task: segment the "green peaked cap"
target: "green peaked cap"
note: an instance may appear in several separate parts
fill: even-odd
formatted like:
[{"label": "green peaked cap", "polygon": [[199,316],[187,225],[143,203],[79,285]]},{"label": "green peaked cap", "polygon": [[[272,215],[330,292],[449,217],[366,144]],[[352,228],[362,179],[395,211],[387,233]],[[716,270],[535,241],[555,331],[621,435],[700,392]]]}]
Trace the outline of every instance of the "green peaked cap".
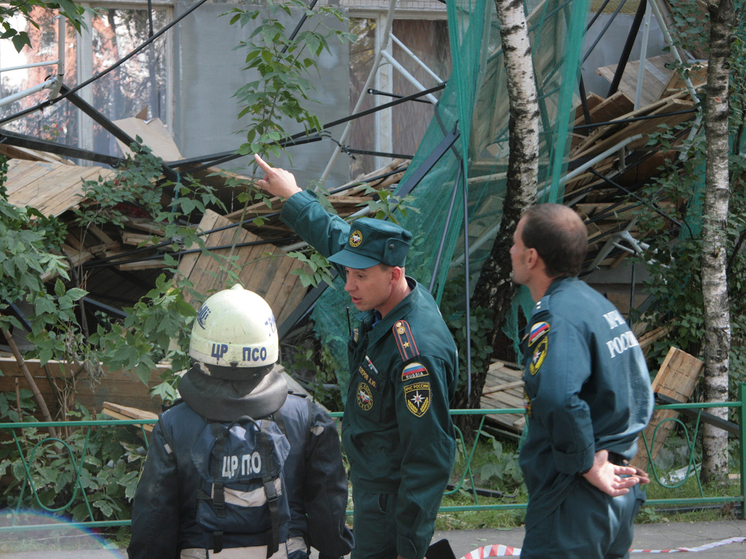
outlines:
[{"label": "green peaked cap", "polygon": [[405,265],[407,253],[411,245],[412,233],[391,222],[368,218],[361,218],[352,222],[348,241],[342,250],[331,256],[328,260],[336,264],[353,269],[367,269],[380,263],[385,265],[402,267]]}]

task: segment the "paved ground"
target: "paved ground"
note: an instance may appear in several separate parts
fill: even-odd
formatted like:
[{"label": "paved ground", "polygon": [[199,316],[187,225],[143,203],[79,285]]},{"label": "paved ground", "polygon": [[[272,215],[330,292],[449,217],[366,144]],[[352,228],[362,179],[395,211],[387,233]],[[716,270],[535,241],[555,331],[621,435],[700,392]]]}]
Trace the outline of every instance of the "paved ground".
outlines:
[{"label": "paved ground", "polygon": [[[669,523],[636,525],[632,549],[658,551],[675,549],[680,547],[697,548],[724,541],[730,538],[746,538],[746,520],[689,523]],[[461,558],[476,549],[490,545],[501,545],[521,548],[524,530],[520,528],[509,530],[495,530],[491,529],[435,532],[434,541],[444,538],[448,540],[457,558]],[[732,543],[696,552],[695,559],[703,559],[727,557],[736,558],[746,558],[746,540],[742,543]],[[653,554],[644,552],[630,554],[632,558],[643,558]]]},{"label": "paved ground", "polygon": [[[636,526],[633,550],[648,550],[648,552],[635,552],[630,556],[642,558],[651,555],[649,551],[657,552],[685,547],[697,552],[696,559],[723,558],[746,558],[746,541],[730,543],[710,548],[714,544],[724,542],[731,538],[746,538],[746,521],[738,520],[709,522],[645,524]],[[500,545],[518,548],[522,545],[524,530],[520,529],[498,530],[492,529],[436,532],[433,541],[447,539],[457,559],[461,558],[474,550],[491,545]],[[0,559],[119,559],[127,557],[123,550],[111,550],[101,549],[101,545],[96,539],[89,537],[87,551],[66,551],[22,552],[0,553]],[[80,545],[81,535],[74,535]]]}]

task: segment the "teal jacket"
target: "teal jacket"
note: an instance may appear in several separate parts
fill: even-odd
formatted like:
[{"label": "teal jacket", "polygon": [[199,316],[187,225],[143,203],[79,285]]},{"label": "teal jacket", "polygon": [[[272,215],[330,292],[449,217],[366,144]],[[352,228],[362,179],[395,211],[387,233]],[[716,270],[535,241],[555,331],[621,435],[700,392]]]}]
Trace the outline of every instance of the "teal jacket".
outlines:
[{"label": "teal jacket", "polygon": [[653,395],[648,371],[643,354],[635,337],[619,312],[606,298],[577,278],[565,278],[554,281],[534,309],[523,338],[525,397],[528,416],[528,431],[520,453],[520,462],[529,494],[526,524],[528,530],[556,509],[593,463],[595,452],[606,449],[630,461],[636,453],[638,435],[648,423],[653,411]]},{"label": "teal jacket", "polygon": [[[353,485],[364,491],[398,494],[397,527],[397,551],[404,557],[422,558],[430,543],[437,512],[455,460],[455,433],[449,413],[449,402],[455,392],[458,372],[457,348],[429,291],[407,277],[412,292],[384,317],[376,322],[377,313],[367,312],[360,327],[354,330],[349,343],[350,381],[342,425],[343,444],[350,464],[350,477]],[[305,191],[292,196],[283,207],[281,219],[303,239],[327,257],[342,249],[348,239],[350,227],[345,221],[326,212],[311,193]]]}]

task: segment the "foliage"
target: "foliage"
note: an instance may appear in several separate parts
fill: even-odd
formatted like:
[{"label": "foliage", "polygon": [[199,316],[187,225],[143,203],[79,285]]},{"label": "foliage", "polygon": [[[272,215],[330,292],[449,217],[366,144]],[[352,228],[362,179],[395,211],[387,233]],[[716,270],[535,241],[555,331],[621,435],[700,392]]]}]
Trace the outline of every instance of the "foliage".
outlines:
[{"label": "foliage", "polygon": [[409,195],[403,198],[399,198],[389,191],[384,189],[378,190],[368,185],[364,185],[363,192],[365,196],[372,198],[363,204],[368,210],[368,216],[380,219],[387,219],[398,224],[397,211],[401,213],[402,217],[406,218],[409,210],[417,212],[420,210],[410,204],[416,197]]},{"label": "foliage", "polygon": [[297,380],[307,378],[311,379],[310,383],[304,386],[317,402],[321,403],[325,408],[331,411],[342,411],[344,407],[341,393],[338,386],[332,358],[327,349],[320,346],[317,341],[313,339],[313,347],[302,345],[296,346],[282,359],[282,363],[286,370],[291,372]]},{"label": "foliage", "polygon": [[[38,357],[43,364],[54,359],[82,366],[93,379],[100,378],[103,368],[134,370],[146,384],[158,361],[169,359],[174,371],[188,367],[187,347],[191,323],[196,313],[184,296],[193,286],[183,278],[174,276],[179,261],[166,253],[166,273],[159,276],[153,289],[131,308],[124,309],[128,316],[119,323],[99,314],[96,332],[87,337],[78,319],[76,302],[87,293],[75,284],[68,286],[70,278],[60,251],[61,239],[65,237],[64,227],[53,218],[45,218],[31,208],[18,208],[7,203],[7,198],[0,199],[0,273],[3,298],[10,303],[24,300],[34,305],[34,313],[27,317],[32,329],[27,338],[37,346],[29,355]],[[199,247],[204,250],[204,242],[189,223],[192,213],[203,215],[208,205],[221,205],[212,190],[195,182],[176,183],[161,180],[163,161],[151,154],[147,148],[141,148],[136,156],[128,160],[113,179],[88,181],[83,186],[84,201],[76,210],[77,222],[85,232],[93,224],[123,227],[125,222],[124,206],[137,206],[162,227],[171,249],[178,250]],[[176,398],[175,378],[168,375],[155,392],[167,402]],[[41,277],[53,273],[58,274],[53,293],[48,293]],[[163,189],[171,189],[177,194],[167,208],[161,202]],[[0,326],[20,325],[14,317],[1,316]],[[221,264],[229,270],[229,279],[235,279],[235,271],[230,270],[231,260],[222,260]]]},{"label": "foliage", "polygon": [[10,0],[0,5],[0,25],[2,29],[0,39],[10,39],[18,53],[26,46],[31,47],[30,39],[26,31],[20,31],[13,26],[12,18],[20,15],[29,24],[37,28],[39,27],[32,14],[33,9],[38,6],[46,9],[57,10],[79,31],[86,27],[83,18],[86,8],[80,6],[69,0],[48,1],[44,0]]},{"label": "foliage", "polygon": [[[107,328],[99,326],[98,331],[90,336],[90,343],[99,346],[102,351],[102,359],[111,370],[134,370],[144,384],[148,384],[152,371],[157,368],[157,363],[165,359],[170,361],[172,370],[177,371],[187,368],[190,362],[187,353],[191,328],[191,323],[196,315],[195,309],[185,301],[181,290],[174,287],[163,273],[156,280],[156,286],[142,299],[136,303],[122,323]],[[170,382],[158,388],[158,393],[166,402],[173,401],[177,395],[169,387],[174,388]]]},{"label": "foliage", "polygon": [[[45,429],[25,428],[17,444],[13,439],[0,442],[0,475],[11,474],[13,479],[4,490],[7,507],[21,506],[26,509],[38,509],[42,506],[70,516],[73,521],[94,520],[120,520],[130,518],[130,508],[146,453],[143,443],[132,428],[84,428],[74,431],[63,439],[51,439]],[[14,400],[15,394],[0,394],[0,419],[17,421],[17,411],[9,408],[8,400]],[[22,390],[22,405],[28,413],[33,410],[30,391]],[[93,419],[84,407],[71,415],[82,420]],[[38,500],[26,481],[27,468],[30,473]],[[86,499],[94,515],[91,519]],[[24,453],[19,455],[19,445]]]},{"label": "foliage", "polygon": [[[312,70],[318,69],[318,58],[324,50],[329,51],[328,41],[335,36],[341,42],[355,39],[347,32],[332,29],[325,24],[329,17],[341,22],[347,20],[337,8],[327,6],[310,9],[300,0],[289,0],[281,2],[269,0],[264,10],[260,11],[235,7],[224,15],[230,15],[230,23],[244,27],[262,17],[247,41],[242,41],[236,49],[246,49],[245,70],[257,71],[260,77],[251,81],[237,91],[235,96],[244,107],[238,117],[249,116],[250,126],[247,131],[247,141],[239,148],[242,154],[264,154],[268,151],[278,156],[282,149],[280,141],[288,136],[280,118],[289,118],[304,126],[306,133],[323,130],[317,117],[301,104],[309,100],[313,85],[308,78]],[[306,17],[305,29],[294,37],[287,35],[282,18],[301,14]]]},{"label": "foliage", "polygon": [[[188,366],[187,347],[195,311],[185,298],[188,293],[197,301],[210,294],[195,294],[193,286],[175,273],[179,262],[168,253],[197,247],[218,261],[223,286],[238,282],[237,256],[217,257],[207,250],[191,224],[208,206],[223,207],[212,191],[191,180],[170,181],[162,179],[163,162],[140,144],[131,146],[134,153],[113,179],[85,181],[76,223],[86,235],[91,226],[124,227],[126,208],[135,207],[153,219],[165,232],[166,243],[161,246],[167,268],[151,291],[126,312],[126,318],[119,321],[98,313],[94,333],[89,333],[81,319],[78,301],[85,296],[85,276],[68,267],[60,247],[68,232],[55,218],[46,218],[32,208],[16,208],[8,203],[3,185],[7,169],[4,159],[0,160],[0,305],[0,328],[23,327],[16,318],[2,313],[10,303],[25,301],[35,306],[33,315],[27,317],[33,330],[27,337],[36,347],[28,356],[40,358],[43,364],[53,359],[71,363],[98,379],[104,368],[134,370],[145,383],[158,362],[168,358],[175,372]],[[250,125],[243,151],[265,153],[268,145],[278,154],[280,139],[286,135],[280,120],[291,117],[309,130],[321,128],[317,118],[302,105],[312,88],[309,76],[332,36],[344,41],[351,37],[348,33],[326,28],[327,17],[345,21],[338,10],[326,7],[309,10],[298,0],[251,10],[233,9],[231,22],[242,25],[261,19],[250,40],[238,46],[247,50],[246,69],[258,71],[259,77],[235,94],[245,108],[240,116],[249,115]],[[17,12],[29,18],[34,6],[63,9],[63,15],[78,23],[83,10],[66,0],[59,4],[34,1],[21,4],[13,1],[0,12],[3,21]],[[280,17],[300,14],[307,15],[306,29],[294,38],[287,37]],[[177,376],[168,373],[154,392],[168,402],[176,397]],[[309,262],[317,267],[315,282],[327,275],[321,256],[309,256]],[[42,278],[58,276],[51,294]],[[15,33],[17,48],[24,35]],[[165,193],[174,193],[164,207]],[[309,31],[308,21],[315,24]]]},{"label": "foliage", "polygon": [[[162,160],[152,155],[150,149],[146,147],[132,146],[138,154],[134,158],[128,157],[127,162],[119,171],[114,179],[104,180],[100,175],[97,180],[84,181],[81,197],[86,201],[73,210],[77,217],[77,224],[86,228],[95,225],[109,224],[120,228],[124,227],[126,219],[122,206],[128,203],[134,204],[153,216],[159,214],[160,208],[161,189],[154,187],[162,172]],[[135,141],[142,142],[138,136]]]},{"label": "foliage", "polygon": [[501,491],[515,491],[520,488],[523,482],[523,476],[518,461],[518,455],[515,449],[509,450],[504,450],[503,444],[492,435],[483,431],[479,431],[478,435],[484,438],[489,445],[491,445],[491,450],[482,455],[487,459],[479,470],[479,476],[482,482],[491,482],[494,488]]},{"label": "foliage", "polygon": [[[165,252],[166,272],[158,277],[154,287],[131,308],[123,309],[129,315],[122,321],[117,323],[102,318],[95,333],[91,334],[88,341],[96,351],[97,359],[111,370],[134,370],[146,385],[158,361],[170,360],[172,371],[179,371],[189,366],[187,351],[192,321],[197,312],[185,299],[185,293],[193,291],[191,283],[176,274],[178,260]],[[210,188],[193,181],[176,183],[160,180],[163,161],[151,154],[149,149],[141,147],[135,158],[128,158],[127,163],[114,179],[91,181],[84,185],[86,203],[76,210],[80,224],[103,223],[120,227],[124,226],[123,205],[136,205],[149,214],[164,230],[164,238],[170,239],[171,249],[178,250],[198,247],[205,252],[205,245],[195,229],[188,225],[192,214],[203,215],[209,205],[220,206],[220,202]],[[176,379],[167,373],[163,383],[154,390],[166,403],[176,399]],[[162,190],[173,189],[175,195],[169,206],[164,208],[161,203]],[[212,256],[219,260],[229,273],[230,280],[236,281],[235,270],[231,269],[232,260]],[[199,298],[207,294],[193,294]]]},{"label": "foliage", "polygon": [[[58,254],[53,254],[53,250],[58,247],[64,235],[64,227],[55,218],[46,218],[33,208],[20,208],[8,203],[6,188],[0,186],[0,328],[8,330],[10,326],[21,326],[15,317],[2,314],[9,305],[24,300],[35,306],[36,314],[46,320],[49,310],[55,306],[54,297],[46,292],[42,276],[57,274],[68,280],[63,257]],[[4,184],[7,173],[7,159],[0,155],[0,184]],[[80,297],[81,292],[74,292],[67,298],[75,300]]]},{"label": "foliage", "polygon": [[[655,305],[643,316],[634,319],[646,321],[651,328],[666,324],[673,328],[666,340],[655,343],[649,358],[660,362],[671,344],[696,356],[700,354],[702,329],[704,320],[700,270],[702,208],[706,148],[703,128],[693,139],[679,142],[682,132],[680,128],[666,129],[650,136],[649,145],[655,145],[674,154],[658,177],[638,193],[644,199],[653,200],[655,205],[643,206],[638,213],[638,225],[642,231],[656,231],[656,235],[650,238],[650,249],[641,255],[650,277],[644,283],[645,291],[655,298]],[[731,188],[727,229],[728,265],[728,285],[731,321],[731,387],[745,379],[746,343],[746,253],[743,249],[746,238],[746,161],[743,156],[744,108],[746,101],[746,24],[743,17],[745,8],[741,6],[737,10],[730,70],[730,131],[732,152],[729,161]],[[703,18],[701,8],[690,2],[678,2],[673,7],[677,31],[674,37],[679,45],[691,51],[707,51],[708,18]],[[680,73],[688,75],[689,67],[678,67]],[[700,103],[697,111],[705,110]]]},{"label": "foliage", "polygon": [[[445,287],[440,308],[445,322],[454,338],[458,349],[459,363],[459,387],[466,387],[468,370],[467,365],[467,324],[464,300],[465,283],[462,275],[449,279]],[[490,313],[485,308],[477,307],[470,310],[470,334],[471,366],[473,371],[486,371],[488,367],[492,349],[487,341],[493,326]]]},{"label": "foliage", "polygon": [[303,287],[316,286],[323,281],[330,287],[335,288],[333,284],[333,276],[331,272],[331,266],[325,257],[316,251],[308,249],[307,253],[297,251],[289,252],[288,256],[295,258],[307,266],[310,271],[309,273],[303,268],[298,268],[292,271],[294,274],[298,275]]}]

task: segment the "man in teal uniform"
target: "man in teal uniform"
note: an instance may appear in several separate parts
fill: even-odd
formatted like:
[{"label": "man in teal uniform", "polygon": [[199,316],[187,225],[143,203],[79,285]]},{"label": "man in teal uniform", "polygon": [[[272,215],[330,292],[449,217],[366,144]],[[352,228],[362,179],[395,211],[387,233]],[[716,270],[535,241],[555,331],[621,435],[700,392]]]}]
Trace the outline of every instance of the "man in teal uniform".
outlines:
[{"label": "man in teal uniform", "polygon": [[640,346],[618,310],[604,297],[577,278],[587,251],[587,230],[580,217],[566,205],[544,204],[530,208],[519,221],[510,250],[514,282],[528,287],[536,304],[523,338],[525,397],[528,416],[528,431],[519,456],[529,494],[525,538],[520,556],[528,559],[554,557],[566,559],[627,558],[633,535],[633,520],[645,497],[639,485],[650,482],[645,473],[627,465],[637,451],[638,433],[647,425],[653,410],[653,396],[648,372]]},{"label": "man in teal uniform", "polygon": [[449,412],[449,402],[455,392],[458,370],[456,346],[430,293],[411,278],[405,276],[404,266],[412,235],[397,224],[363,217],[350,224],[324,210],[313,193],[299,189],[291,172],[269,167],[259,156],[254,157],[267,176],[257,184],[269,193],[287,199],[280,218],[303,239],[329,259],[346,279],[345,288],[357,310],[366,312],[361,325],[353,331],[349,343],[350,382],[342,425],[342,439],[350,465],[350,477],[353,488],[355,549],[351,552],[353,559],[423,559],[432,538],[436,516],[455,458],[455,435]]}]

